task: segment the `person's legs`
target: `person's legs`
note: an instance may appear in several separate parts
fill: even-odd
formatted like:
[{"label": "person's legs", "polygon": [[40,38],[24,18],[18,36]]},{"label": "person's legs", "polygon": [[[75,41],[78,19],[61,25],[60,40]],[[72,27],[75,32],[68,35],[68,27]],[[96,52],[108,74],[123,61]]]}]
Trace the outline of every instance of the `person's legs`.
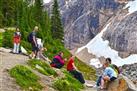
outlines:
[{"label": "person's legs", "polygon": [[16,53],[16,43],[14,43],[13,53]]},{"label": "person's legs", "polygon": [[38,51],[36,57],[38,59],[40,59],[40,51]]},{"label": "person's legs", "polygon": [[101,89],[105,88],[104,87],[104,79],[102,77],[101,82]]},{"label": "person's legs", "polygon": [[75,70],[69,72],[73,75],[75,75],[73,76],[83,84],[85,83],[84,77],[83,77],[82,73],[79,72]]},{"label": "person's legs", "polygon": [[97,80],[97,81],[96,85],[99,86],[101,85],[101,80],[102,76],[99,76]]},{"label": "person's legs", "polygon": [[19,42],[17,45],[16,43],[16,53],[19,53],[19,44],[20,46]]},{"label": "person's legs", "polygon": [[60,69],[60,67],[61,69],[64,65],[60,63],[56,63],[56,66],[55,67]]},{"label": "person's legs", "polygon": [[35,57],[35,47],[33,43],[31,44],[32,46],[32,54],[31,52],[30,56],[33,60]]},{"label": "person's legs", "polygon": [[81,73],[77,71],[78,78],[81,83],[84,84],[85,82],[84,78],[82,74],[83,73]]},{"label": "person's legs", "polygon": [[105,81],[110,81],[110,77],[108,76],[104,76],[103,78],[102,76],[101,83],[101,89],[105,88],[105,83],[104,85]]},{"label": "person's legs", "polygon": [[34,44],[34,48],[35,58],[37,58],[37,56],[40,56],[38,55],[39,51],[38,46],[37,48]]}]

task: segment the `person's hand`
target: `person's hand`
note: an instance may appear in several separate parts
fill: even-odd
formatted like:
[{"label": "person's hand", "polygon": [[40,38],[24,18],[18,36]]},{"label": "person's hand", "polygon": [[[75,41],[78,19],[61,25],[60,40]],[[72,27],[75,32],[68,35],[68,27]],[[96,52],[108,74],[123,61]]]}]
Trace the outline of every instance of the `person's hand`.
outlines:
[{"label": "person's hand", "polygon": [[67,58],[65,58],[64,61],[67,61]]},{"label": "person's hand", "polygon": [[45,51],[47,51],[47,48],[44,48]]}]

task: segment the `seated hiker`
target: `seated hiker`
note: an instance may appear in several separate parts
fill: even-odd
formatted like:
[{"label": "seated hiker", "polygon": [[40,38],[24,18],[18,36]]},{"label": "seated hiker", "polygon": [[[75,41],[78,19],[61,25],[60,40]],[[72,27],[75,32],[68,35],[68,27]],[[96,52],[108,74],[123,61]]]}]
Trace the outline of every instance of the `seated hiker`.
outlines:
[{"label": "seated hiker", "polygon": [[117,79],[117,74],[114,69],[113,70],[110,66],[109,68],[109,63],[107,62],[106,61],[103,65],[104,69],[105,69],[102,76],[100,78],[101,82],[100,83],[100,87],[101,85],[100,89],[104,89],[106,87],[104,85],[106,81],[115,81],[113,80]]},{"label": "seated hiker", "polygon": [[75,57],[71,55],[71,56],[68,62],[67,66],[67,70],[79,81],[83,84],[85,83],[84,77],[83,77],[82,73],[78,71],[74,63],[74,61]]},{"label": "seated hiker", "polygon": [[63,54],[64,56],[63,52],[60,52],[59,54],[54,57],[50,65],[53,67],[61,69],[59,68],[62,68],[64,66],[65,62],[63,59]]},{"label": "seated hiker", "polygon": [[[115,72],[116,78],[120,73],[119,69],[115,64],[111,64],[111,59],[110,58],[106,58],[105,63],[107,63],[109,67],[113,69]],[[101,82],[102,76],[99,76],[97,82],[97,84],[95,85],[100,86],[101,84]]]},{"label": "seated hiker", "polygon": [[37,38],[38,50],[36,59],[37,58],[38,59],[42,59],[48,61],[50,60],[43,54],[45,50],[46,52],[47,50],[47,49],[43,47],[43,44],[40,38]]},{"label": "seated hiker", "polygon": [[110,58],[106,58],[106,62],[109,64],[109,68],[110,67],[115,70],[115,71],[117,74],[118,76],[120,74],[120,70],[117,66],[117,65],[111,63],[111,59]]}]

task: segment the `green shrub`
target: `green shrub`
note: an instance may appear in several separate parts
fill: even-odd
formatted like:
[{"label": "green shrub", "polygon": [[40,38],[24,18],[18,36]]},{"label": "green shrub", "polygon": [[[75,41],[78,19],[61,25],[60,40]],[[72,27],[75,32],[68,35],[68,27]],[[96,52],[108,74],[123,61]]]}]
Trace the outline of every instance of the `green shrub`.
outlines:
[{"label": "green shrub", "polygon": [[12,48],[13,46],[13,39],[14,31],[8,30],[6,30],[3,34],[3,39],[2,43],[3,41],[2,45],[3,47]]},{"label": "green shrub", "polygon": [[23,90],[28,91],[41,91],[42,87],[43,88],[39,82],[38,83],[39,77],[38,76],[34,74],[31,70],[26,67],[21,65],[18,65],[16,66],[10,70],[10,75],[14,78],[15,78],[18,85],[20,85]]},{"label": "green shrub", "polygon": [[4,34],[0,33],[0,47],[2,47],[3,35]]},{"label": "green shrub", "polygon": [[53,83],[53,88],[57,89],[55,90],[64,91],[80,91],[81,89],[85,89],[84,88],[83,84],[82,84],[77,80],[69,73],[66,71],[64,71],[65,77],[66,78],[61,78],[57,80]]},{"label": "green shrub", "polygon": [[[37,70],[41,73],[45,75],[49,75],[47,76],[51,75],[55,76],[56,78],[57,74],[50,66],[51,65],[46,64],[48,63],[43,62],[40,60],[32,59],[34,60],[30,60],[28,61],[28,65],[29,65],[33,68]],[[37,66],[41,67],[39,68],[35,67]]]}]

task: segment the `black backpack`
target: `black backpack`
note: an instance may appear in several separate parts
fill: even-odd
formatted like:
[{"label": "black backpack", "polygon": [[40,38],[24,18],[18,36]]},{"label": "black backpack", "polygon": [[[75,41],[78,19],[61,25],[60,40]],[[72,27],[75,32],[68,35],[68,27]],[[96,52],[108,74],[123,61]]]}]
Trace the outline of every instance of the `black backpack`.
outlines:
[{"label": "black backpack", "polygon": [[32,33],[30,33],[27,37],[28,42],[32,42]]}]

